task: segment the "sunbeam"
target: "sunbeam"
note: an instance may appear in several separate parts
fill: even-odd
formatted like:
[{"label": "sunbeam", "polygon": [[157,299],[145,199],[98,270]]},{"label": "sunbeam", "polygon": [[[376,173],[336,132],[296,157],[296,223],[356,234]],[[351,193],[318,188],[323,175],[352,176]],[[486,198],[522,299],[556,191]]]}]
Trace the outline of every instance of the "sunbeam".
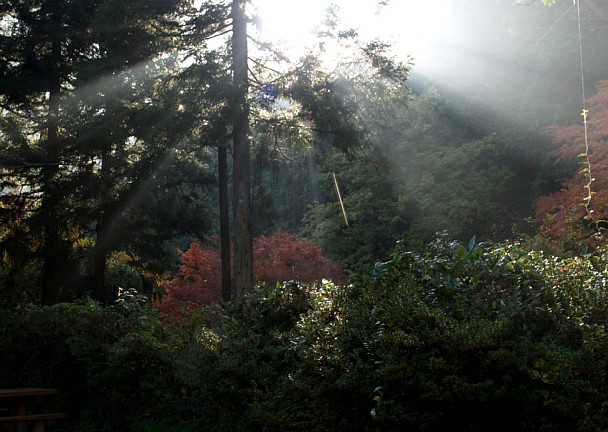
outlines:
[{"label": "sunbeam", "polygon": [[302,4],[287,3],[279,0],[260,0],[255,3],[254,14],[260,18],[260,32],[263,38],[275,43],[286,44],[295,52],[313,41],[312,32],[323,22],[327,9],[334,7],[341,27],[356,30],[359,36],[366,39],[378,39],[392,43],[396,54],[404,58],[412,56],[420,63],[431,61],[431,52],[435,44],[450,31],[451,23],[449,12],[451,0],[435,0],[417,1],[411,0],[376,2],[372,1],[355,3],[344,0],[329,1],[325,0],[312,0]]}]

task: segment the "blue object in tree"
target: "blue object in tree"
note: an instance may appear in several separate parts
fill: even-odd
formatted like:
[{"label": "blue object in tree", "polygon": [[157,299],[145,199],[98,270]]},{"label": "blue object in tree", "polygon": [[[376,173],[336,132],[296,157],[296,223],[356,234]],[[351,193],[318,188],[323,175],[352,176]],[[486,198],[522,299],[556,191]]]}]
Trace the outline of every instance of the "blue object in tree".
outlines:
[{"label": "blue object in tree", "polygon": [[277,86],[268,82],[260,87],[260,98],[263,103],[271,103],[275,101],[278,95],[279,91]]}]

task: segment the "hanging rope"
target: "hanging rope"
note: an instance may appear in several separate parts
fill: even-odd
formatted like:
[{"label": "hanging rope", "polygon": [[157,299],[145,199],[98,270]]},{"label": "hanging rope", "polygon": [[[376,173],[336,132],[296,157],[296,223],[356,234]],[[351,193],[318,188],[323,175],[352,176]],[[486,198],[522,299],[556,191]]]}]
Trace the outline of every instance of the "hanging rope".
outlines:
[{"label": "hanging rope", "polygon": [[586,119],[585,109],[586,111],[586,96],[585,91],[584,68],[583,50],[582,35],[581,15],[580,8],[580,2],[577,2],[577,0],[572,0],[577,7],[578,36],[579,42],[579,55],[580,63],[581,81],[582,97],[583,111]]},{"label": "hanging rope", "polygon": [[592,189],[592,184],[595,180],[592,175],[592,168],[590,158],[590,150],[588,136],[588,117],[589,111],[586,105],[586,99],[583,49],[580,4],[578,0],[573,0],[573,5],[577,6],[578,35],[579,41],[579,53],[581,82],[582,104],[582,111],[581,115],[583,118],[584,140],[585,151],[582,155],[584,167],[579,172],[584,175],[587,181],[585,185],[586,195],[584,198],[584,206],[587,219],[593,221],[599,233],[599,221],[594,216],[591,207],[591,203],[594,193]]}]

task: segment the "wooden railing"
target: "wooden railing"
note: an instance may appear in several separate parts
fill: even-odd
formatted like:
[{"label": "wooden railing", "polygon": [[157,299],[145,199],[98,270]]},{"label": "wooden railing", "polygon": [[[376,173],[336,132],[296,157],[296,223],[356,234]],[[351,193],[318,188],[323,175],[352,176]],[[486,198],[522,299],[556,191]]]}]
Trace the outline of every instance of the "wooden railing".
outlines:
[{"label": "wooden railing", "polygon": [[41,388],[13,388],[11,389],[0,389],[0,424],[4,423],[9,424],[8,429],[11,432],[24,432],[28,430],[26,425],[31,424],[31,432],[46,432],[47,422],[59,420],[68,417],[68,413],[41,413],[43,406],[43,402],[46,397],[57,394],[57,389]]}]

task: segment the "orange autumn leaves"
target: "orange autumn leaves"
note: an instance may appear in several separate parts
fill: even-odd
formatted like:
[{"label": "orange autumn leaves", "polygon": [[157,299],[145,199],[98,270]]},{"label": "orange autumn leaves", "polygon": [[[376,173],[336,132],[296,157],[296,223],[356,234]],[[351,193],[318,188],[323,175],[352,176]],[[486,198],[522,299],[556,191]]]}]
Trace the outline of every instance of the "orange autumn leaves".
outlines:
[{"label": "orange autumn leaves", "polygon": [[[254,276],[256,283],[264,283],[271,285],[285,281],[294,281],[311,283],[325,279],[330,279],[338,284],[346,282],[347,276],[337,265],[324,255],[317,246],[295,234],[279,231],[269,237],[263,236],[257,239],[253,247],[254,267]],[[200,243],[194,242],[187,251],[178,251],[181,263],[175,276],[164,285],[166,294],[159,306],[162,316],[167,319],[178,320],[204,305],[217,304],[222,302],[221,266],[220,251],[217,243],[212,247],[202,247]]]}]

